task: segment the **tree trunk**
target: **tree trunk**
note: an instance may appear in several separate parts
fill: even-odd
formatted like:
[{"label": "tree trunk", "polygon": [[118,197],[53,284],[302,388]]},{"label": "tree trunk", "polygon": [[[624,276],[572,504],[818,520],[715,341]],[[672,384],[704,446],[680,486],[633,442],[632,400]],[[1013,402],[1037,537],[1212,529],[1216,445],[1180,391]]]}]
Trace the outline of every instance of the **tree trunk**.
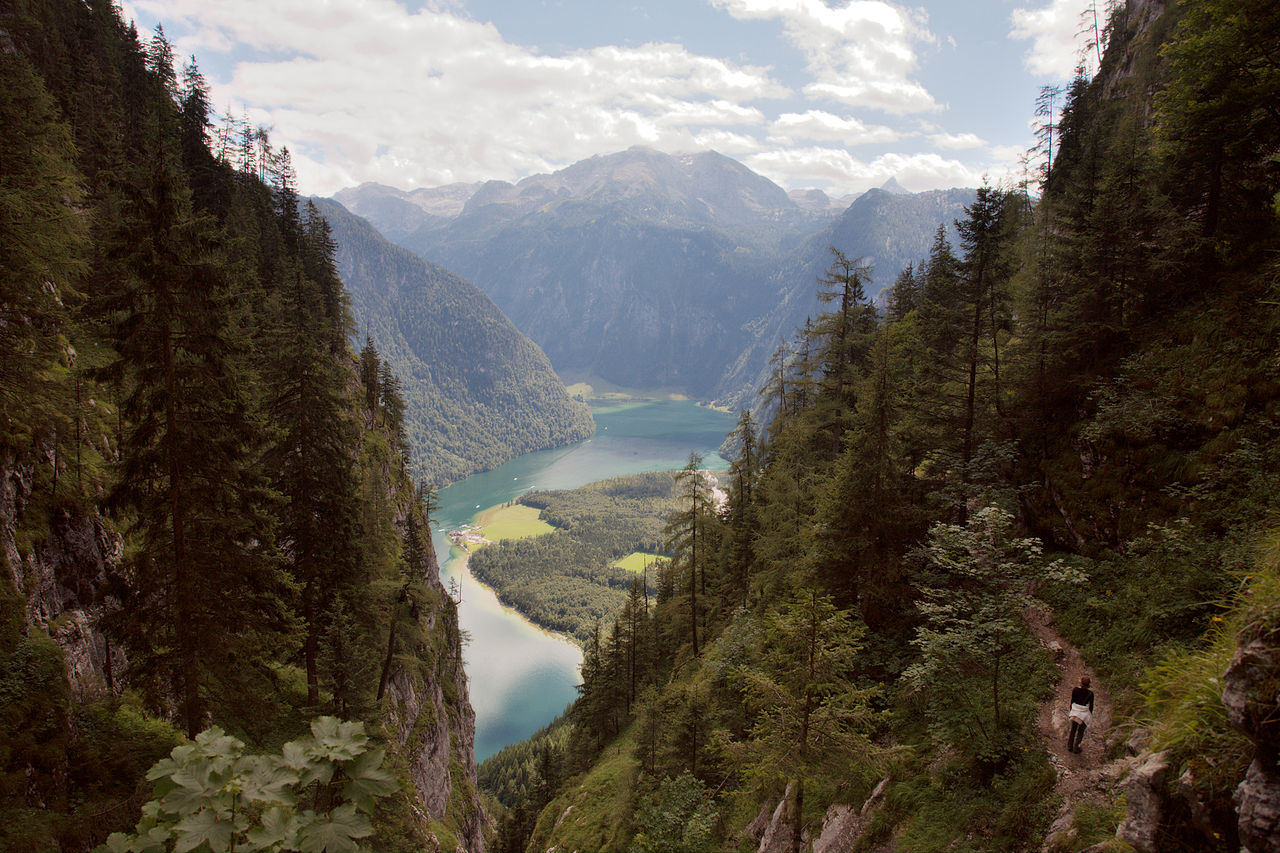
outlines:
[{"label": "tree trunk", "polygon": [[318,694],[318,661],[319,631],[315,603],[314,581],[307,586],[304,592],[304,618],[307,625],[304,646],[304,653],[308,699],[308,705],[313,706],[319,705]]},{"label": "tree trunk", "polygon": [[389,629],[388,646],[381,674],[376,699],[380,702],[384,697],[394,656],[396,636],[397,619],[394,606]]},{"label": "tree trunk", "polygon": [[695,498],[692,525],[691,548],[690,581],[691,616],[692,636],[692,647],[694,656],[699,657],[698,633],[697,582],[697,529],[696,496]]},{"label": "tree trunk", "polygon": [[975,302],[975,312],[971,337],[971,347],[969,355],[969,371],[965,417],[963,432],[961,483],[962,487],[962,502],[960,508],[960,523],[964,524],[967,520],[968,485],[970,481],[970,465],[973,453],[973,435],[975,427],[977,367],[981,327],[982,301],[979,297]]},{"label": "tree trunk", "polygon": [[165,450],[167,467],[169,508],[173,539],[173,567],[175,622],[179,651],[179,677],[182,695],[182,712],[189,739],[194,739],[201,727],[202,717],[199,691],[197,634],[199,627],[192,611],[194,592],[188,588],[188,578],[185,506],[182,492],[184,479],[181,466],[179,449],[175,446],[178,431],[176,401],[178,388],[171,338],[166,325],[161,344],[166,387],[165,416],[166,421]]},{"label": "tree trunk", "polygon": [[803,807],[803,782],[800,778],[795,781],[794,809],[792,820],[792,829],[790,847],[791,853],[799,853],[801,845],[801,835],[803,827],[802,811]]},{"label": "tree trunk", "polygon": [[993,669],[992,692],[993,690],[993,737],[998,735],[1000,727],[999,683],[1000,658],[996,657]]}]

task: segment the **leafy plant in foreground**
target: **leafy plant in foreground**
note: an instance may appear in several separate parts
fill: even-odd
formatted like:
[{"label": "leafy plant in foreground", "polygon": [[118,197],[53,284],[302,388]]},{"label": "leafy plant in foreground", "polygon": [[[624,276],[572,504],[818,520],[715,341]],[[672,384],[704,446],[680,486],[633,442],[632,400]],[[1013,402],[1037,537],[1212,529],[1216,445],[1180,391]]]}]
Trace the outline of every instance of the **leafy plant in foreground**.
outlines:
[{"label": "leafy plant in foreground", "polygon": [[246,755],[244,743],[215,726],[176,748],[150,769],[146,778],[154,783],[154,798],[144,805],[134,834],[112,833],[106,844],[113,853],[161,851],[302,851],[309,853],[358,850],[357,840],[373,834],[369,817],[375,798],[391,794],[399,788],[394,776],[381,768],[384,750],[369,748],[363,724],[323,716],[311,724],[312,735],[284,744],[281,755]]}]

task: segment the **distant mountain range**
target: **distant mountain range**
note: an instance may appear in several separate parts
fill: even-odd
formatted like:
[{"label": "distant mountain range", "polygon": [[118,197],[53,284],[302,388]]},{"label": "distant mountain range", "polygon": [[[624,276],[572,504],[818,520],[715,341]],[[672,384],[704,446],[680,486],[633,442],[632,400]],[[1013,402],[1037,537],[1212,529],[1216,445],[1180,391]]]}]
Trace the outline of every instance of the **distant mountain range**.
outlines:
[{"label": "distant mountain range", "polygon": [[751,404],[770,355],[780,340],[816,311],[816,279],[827,266],[830,246],[867,259],[875,268],[870,295],[890,284],[904,264],[924,257],[938,225],[961,216],[973,190],[908,193],[894,180],[853,199],[833,199],[819,190],[788,192],[735,160],[713,152],[672,156],[641,146],[620,153],[593,157],[551,174],[532,175],[515,184],[499,181],[404,191],[369,183],[337,193],[335,199],[373,224],[388,239],[475,282],[543,350],[560,373],[593,377],[632,388],[666,388],[732,404]]},{"label": "distant mountain range", "polygon": [[486,470],[525,452],[562,445],[592,435],[594,425],[586,405],[571,400],[544,353],[517,329],[483,292],[469,282],[387,241],[373,226],[330,200],[316,200],[329,224],[338,249],[335,257],[350,296],[361,347],[366,332],[400,379],[406,404],[406,432],[420,475],[433,482],[451,482],[477,470]]}]

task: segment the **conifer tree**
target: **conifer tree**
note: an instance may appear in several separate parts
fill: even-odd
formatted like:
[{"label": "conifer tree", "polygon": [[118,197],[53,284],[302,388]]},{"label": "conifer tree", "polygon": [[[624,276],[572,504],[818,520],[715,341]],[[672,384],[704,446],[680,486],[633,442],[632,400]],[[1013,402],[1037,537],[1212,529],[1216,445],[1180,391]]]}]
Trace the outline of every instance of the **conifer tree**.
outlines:
[{"label": "conifer tree", "polygon": [[0,50],[0,349],[4,354],[0,361],[0,441],[14,447],[56,420],[66,343],[61,338],[84,269],[89,240],[85,220],[74,208],[84,195],[73,161],[74,150],[69,129],[58,120],[54,102],[26,60],[11,52]]},{"label": "conifer tree", "polygon": [[283,285],[282,325],[276,330],[277,349],[268,378],[271,388],[270,412],[283,433],[269,457],[278,489],[287,502],[282,512],[281,540],[292,575],[301,588],[301,610],[306,633],[303,651],[310,704],[318,703],[320,647],[335,600],[343,585],[353,583],[359,558],[356,542],[360,534],[357,518],[358,490],[355,474],[357,432],[349,414],[354,401],[348,397],[342,366],[331,354],[319,289],[298,270]]},{"label": "conifer tree", "polygon": [[329,331],[331,351],[336,356],[344,352],[352,324],[348,295],[338,273],[335,257],[337,248],[329,225],[312,200],[308,199],[304,207],[301,222],[301,235],[300,256],[304,274],[318,286],[324,307],[324,314]]},{"label": "conifer tree", "polygon": [[833,247],[831,265],[819,282],[818,299],[823,304],[834,304],[834,309],[821,315],[806,336],[813,344],[812,356],[817,372],[817,393],[812,416],[817,419],[817,429],[828,434],[832,458],[840,453],[853,405],[853,391],[864,369],[868,344],[876,322],[875,309],[866,298],[865,285],[872,271],[861,259],[852,259]]},{"label": "conifer tree", "polygon": [[191,57],[183,69],[179,97],[179,148],[195,207],[199,212],[222,213],[229,200],[219,179],[220,171],[209,149],[211,127],[209,93],[209,87],[198,68],[195,58]]},{"label": "conifer tree", "polygon": [[[134,217],[124,223],[118,239],[132,277],[125,283],[116,335],[116,375],[129,393],[123,407],[130,427],[124,436],[122,470],[114,501],[133,518],[124,605],[113,624],[131,649],[132,665],[156,702],[171,689],[177,697],[184,726],[192,737],[205,726],[209,698],[219,687],[230,687],[230,661],[255,661],[266,644],[263,635],[284,625],[286,583],[274,566],[272,497],[257,458],[260,430],[249,404],[237,334],[228,323],[227,283],[219,263],[219,248],[207,222],[192,217],[189,198],[174,168],[169,138],[157,135],[152,181],[133,200]],[[167,102],[156,109],[172,111]]]},{"label": "conifer tree", "polygon": [[909,262],[899,274],[890,288],[888,318],[893,321],[900,321],[917,308],[922,298],[921,283],[918,279],[913,264]]},{"label": "conifer tree", "polygon": [[379,355],[370,337],[366,336],[366,342],[360,353],[359,362],[359,373],[364,395],[365,406],[370,418],[370,423],[375,423],[379,410],[379,401],[381,388],[380,381],[381,370]]},{"label": "conifer tree", "polygon": [[989,369],[991,380],[990,397],[997,411],[1001,408],[1000,349],[1001,333],[1007,322],[1007,282],[1010,274],[1005,216],[1006,194],[985,185],[978,189],[974,203],[966,208],[966,219],[956,221],[964,254],[961,270],[964,284],[963,296],[966,318],[964,359],[966,374],[966,397],[962,424],[961,477],[966,482],[980,435],[978,388],[980,369]]},{"label": "conifer tree", "polygon": [[[699,622],[704,619],[706,586],[705,565],[710,558],[708,529],[712,513],[710,492],[701,470],[702,456],[692,452],[685,466],[675,477],[682,509],[671,517],[665,529],[667,540],[664,547],[672,553],[672,571],[680,570],[687,576],[688,603],[690,622],[690,640],[695,658],[700,654],[699,635]],[[698,595],[703,594],[704,602],[699,604]]]},{"label": "conifer tree", "polygon": [[723,561],[722,579],[725,586],[722,596],[725,603],[745,607],[749,602],[751,587],[751,574],[754,562],[754,541],[757,533],[755,493],[759,474],[759,451],[755,424],[749,410],[743,409],[729,441],[738,445],[738,455],[730,466],[725,541],[722,551]]},{"label": "conifer tree", "polygon": [[846,779],[853,768],[869,771],[876,765],[876,751],[868,739],[870,726],[864,693],[847,679],[859,650],[860,632],[847,611],[841,611],[815,587],[799,589],[767,617],[757,653],[759,662],[741,667],[736,672],[757,715],[748,741],[721,741],[721,749],[762,788],[774,790],[793,782],[791,851],[798,851],[801,843],[805,793],[810,783],[835,773]]},{"label": "conifer tree", "polygon": [[870,350],[870,373],[861,383],[858,408],[848,444],[817,498],[812,539],[805,551],[814,568],[815,577],[839,604],[858,604],[866,623],[874,628],[900,628],[902,607],[907,594],[902,575],[902,554],[924,531],[924,494],[913,472],[902,437],[901,406],[891,351],[892,327],[882,328]]}]

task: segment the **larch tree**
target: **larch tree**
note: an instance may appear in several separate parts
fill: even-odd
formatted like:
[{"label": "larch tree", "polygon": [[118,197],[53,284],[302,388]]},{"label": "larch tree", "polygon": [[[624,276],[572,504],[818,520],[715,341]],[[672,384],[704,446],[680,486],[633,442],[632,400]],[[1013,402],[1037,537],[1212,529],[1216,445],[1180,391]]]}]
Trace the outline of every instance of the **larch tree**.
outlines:
[{"label": "larch tree", "polygon": [[844,779],[873,775],[880,762],[879,750],[870,742],[871,720],[866,694],[847,679],[859,656],[861,631],[848,611],[840,610],[815,587],[797,589],[777,610],[767,615],[753,663],[739,667],[736,673],[756,716],[749,740],[733,741],[721,736],[718,747],[762,789],[776,790],[793,782],[791,851],[800,850],[805,792],[810,783],[836,775]]}]

